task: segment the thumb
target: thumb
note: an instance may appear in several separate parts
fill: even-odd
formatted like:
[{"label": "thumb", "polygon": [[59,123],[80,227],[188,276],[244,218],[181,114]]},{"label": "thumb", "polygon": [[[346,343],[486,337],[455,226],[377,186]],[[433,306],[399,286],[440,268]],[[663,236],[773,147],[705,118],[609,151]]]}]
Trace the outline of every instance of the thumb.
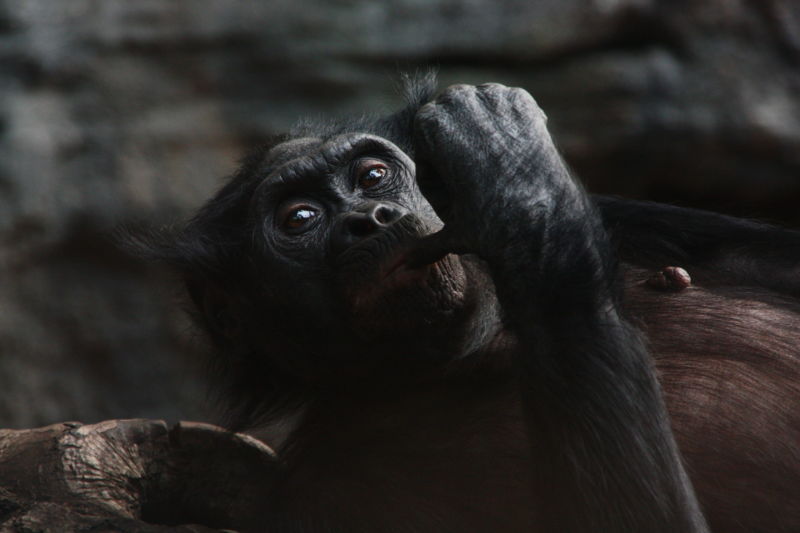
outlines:
[{"label": "thumb", "polygon": [[456,240],[449,226],[445,226],[443,229],[436,233],[427,236],[414,243],[408,254],[408,258],[407,263],[411,268],[415,268],[434,263],[450,253],[460,254],[468,252],[465,246]]}]

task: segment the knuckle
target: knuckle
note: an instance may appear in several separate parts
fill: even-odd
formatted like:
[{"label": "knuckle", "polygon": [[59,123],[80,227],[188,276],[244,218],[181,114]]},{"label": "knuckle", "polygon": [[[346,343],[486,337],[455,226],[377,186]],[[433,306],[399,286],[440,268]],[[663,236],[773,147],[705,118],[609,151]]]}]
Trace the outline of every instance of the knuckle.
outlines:
[{"label": "knuckle", "polygon": [[436,104],[432,102],[424,104],[417,112],[416,115],[416,120],[417,122],[429,120],[432,117],[437,113]]},{"label": "knuckle", "polygon": [[518,87],[511,87],[513,88],[509,88],[510,93],[514,95],[515,96],[525,96],[530,97],[530,95],[525,89]]},{"label": "knuckle", "polygon": [[488,83],[484,83],[477,86],[478,89],[489,92],[502,92],[509,89],[509,88],[502,84],[494,82],[490,82]]},{"label": "knuckle", "polygon": [[513,106],[516,99],[516,93],[519,89],[510,87],[497,83],[486,83],[478,86],[479,93],[484,106],[488,106],[496,112],[502,112],[509,107],[509,105]]},{"label": "knuckle", "polygon": [[445,93],[460,94],[470,93],[474,92],[474,86],[467,84],[455,84],[450,86],[445,89]]},{"label": "knuckle", "polygon": [[510,95],[517,100],[531,102],[535,104],[535,101],[530,93],[526,90],[518,87],[510,88]]},{"label": "knuckle", "polygon": [[467,84],[455,84],[457,85],[452,85],[446,88],[436,100],[437,103],[445,104],[454,103],[473,97],[475,91],[475,87]]},{"label": "knuckle", "polygon": [[415,125],[418,127],[434,126],[441,121],[443,112],[442,107],[433,102],[425,105],[417,111],[415,118]]}]

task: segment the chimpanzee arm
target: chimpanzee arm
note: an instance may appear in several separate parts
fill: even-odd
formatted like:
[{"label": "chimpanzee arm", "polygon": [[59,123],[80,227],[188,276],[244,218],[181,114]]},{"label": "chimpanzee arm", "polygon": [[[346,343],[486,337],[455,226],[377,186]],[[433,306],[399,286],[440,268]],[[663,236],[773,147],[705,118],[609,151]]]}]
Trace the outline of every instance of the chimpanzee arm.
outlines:
[{"label": "chimpanzee arm", "polygon": [[707,529],[679,457],[651,361],[639,334],[619,315],[614,261],[603,225],[591,201],[569,175],[547,132],[544,114],[526,91],[494,85],[452,87],[418,112],[415,129],[419,173],[443,183],[450,195],[444,230],[422,242],[416,259],[429,262],[448,252],[477,253],[487,261],[507,325],[522,342],[517,359],[534,461],[536,500],[543,531],[578,532],[701,532]]},{"label": "chimpanzee arm", "polygon": [[[715,280],[740,285],[759,286],[800,297],[800,232],[705,211],[611,197],[597,196],[593,199],[599,207],[604,223],[618,247],[621,258],[630,263],[651,267],[659,267],[671,264],[686,267],[699,267],[701,273]],[[697,271],[692,270],[692,277],[696,278]]]}]

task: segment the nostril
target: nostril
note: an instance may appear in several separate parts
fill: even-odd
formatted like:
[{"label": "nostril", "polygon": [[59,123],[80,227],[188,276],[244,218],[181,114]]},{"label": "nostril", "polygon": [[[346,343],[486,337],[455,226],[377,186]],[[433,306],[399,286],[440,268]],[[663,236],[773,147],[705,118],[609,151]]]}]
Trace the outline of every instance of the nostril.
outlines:
[{"label": "nostril", "polygon": [[403,210],[395,206],[378,204],[365,205],[361,210],[348,212],[342,216],[340,228],[337,233],[342,245],[349,246],[360,240],[370,236],[384,228],[388,227],[399,219],[403,214]]},{"label": "nostril", "polygon": [[374,216],[378,223],[385,225],[395,221],[398,217],[399,213],[398,211],[388,206],[380,206],[374,211]]},{"label": "nostril", "polygon": [[376,202],[369,202],[362,205],[353,210],[347,211],[336,216],[335,222],[330,237],[330,244],[332,253],[337,254],[341,253],[359,242],[388,229],[408,212],[401,206]]}]

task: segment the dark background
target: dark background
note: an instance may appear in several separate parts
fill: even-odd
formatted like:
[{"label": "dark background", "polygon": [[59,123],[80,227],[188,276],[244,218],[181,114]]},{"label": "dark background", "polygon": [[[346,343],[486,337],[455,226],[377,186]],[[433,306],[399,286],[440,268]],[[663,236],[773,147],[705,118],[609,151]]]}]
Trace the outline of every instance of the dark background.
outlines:
[{"label": "dark background", "polygon": [[171,0],[0,0],[0,427],[24,427],[71,419],[89,422],[115,417],[209,418],[212,406],[204,400],[201,346],[182,312],[175,282],[156,266],[142,264],[119,251],[107,235],[119,224],[141,219],[160,226],[188,215],[223,182],[245,150],[269,134],[285,130],[300,116],[377,112],[397,106],[397,72],[439,66],[442,83],[495,81],[528,88],[549,115],[551,130],[567,159],[591,190],[710,208],[798,226],[800,215],[800,2],[789,0],[485,0],[307,1]]}]

